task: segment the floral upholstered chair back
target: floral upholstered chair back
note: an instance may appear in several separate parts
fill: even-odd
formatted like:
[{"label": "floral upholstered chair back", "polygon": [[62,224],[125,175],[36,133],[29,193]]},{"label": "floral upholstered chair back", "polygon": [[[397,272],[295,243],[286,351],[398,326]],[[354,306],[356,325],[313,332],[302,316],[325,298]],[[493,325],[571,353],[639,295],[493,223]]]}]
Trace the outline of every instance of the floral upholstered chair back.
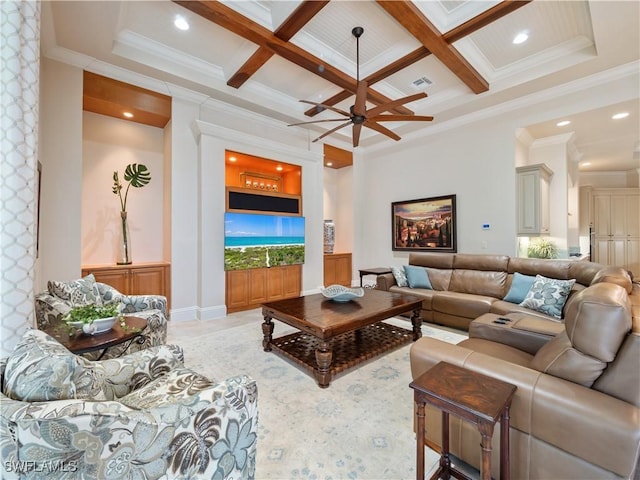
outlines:
[{"label": "floral upholstered chair back", "polygon": [[[63,318],[72,308],[91,304],[100,305],[117,304],[121,313],[146,319],[148,323],[143,335],[144,343],[133,342],[130,346],[124,344],[110,348],[103,358],[115,358],[125,353],[129,353],[166,343],[168,314],[166,297],[159,295],[127,295],[106,284],[95,281],[95,277],[91,274],[80,279],[68,281],[48,281],[47,291],[36,294],[35,299],[35,310],[37,327],[42,330],[60,324]],[[83,354],[86,358],[93,359],[97,358],[100,352]]]}]

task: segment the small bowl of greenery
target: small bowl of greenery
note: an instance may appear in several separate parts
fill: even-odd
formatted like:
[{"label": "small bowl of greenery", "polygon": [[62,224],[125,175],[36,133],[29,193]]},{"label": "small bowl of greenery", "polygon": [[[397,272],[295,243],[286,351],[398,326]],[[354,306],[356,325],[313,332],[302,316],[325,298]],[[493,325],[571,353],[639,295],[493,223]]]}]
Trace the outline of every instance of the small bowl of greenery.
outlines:
[{"label": "small bowl of greenery", "polygon": [[66,314],[63,318],[66,324],[74,328],[82,329],[83,332],[91,335],[105,332],[112,329],[116,321],[119,314],[118,304],[99,306],[91,304],[85,306],[75,307]]}]

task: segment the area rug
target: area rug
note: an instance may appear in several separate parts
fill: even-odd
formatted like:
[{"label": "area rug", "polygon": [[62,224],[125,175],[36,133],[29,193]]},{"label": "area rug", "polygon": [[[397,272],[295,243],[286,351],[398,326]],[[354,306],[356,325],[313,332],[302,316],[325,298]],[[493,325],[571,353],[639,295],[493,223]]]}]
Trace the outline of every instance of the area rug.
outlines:
[{"label": "area rug", "polygon": [[[408,345],[380,357],[333,380],[327,389],[320,389],[313,378],[297,367],[280,357],[262,350],[261,317],[257,311],[255,323],[202,334],[192,339],[179,333],[180,323],[171,324],[168,341],[179,344],[185,349],[185,362],[187,366],[213,379],[222,379],[245,372],[258,382],[259,428],[256,465],[256,479],[299,479],[320,480],[343,479],[415,479],[416,448],[413,427],[413,391],[408,387],[411,380]],[[455,344],[466,338],[464,334],[424,325],[423,334]],[[427,448],[426,472],[436,469],[438,455]],[[295,331],[276,320],[274,336]],[[410,321],[400,318],[387,321],[411,329]]]}]

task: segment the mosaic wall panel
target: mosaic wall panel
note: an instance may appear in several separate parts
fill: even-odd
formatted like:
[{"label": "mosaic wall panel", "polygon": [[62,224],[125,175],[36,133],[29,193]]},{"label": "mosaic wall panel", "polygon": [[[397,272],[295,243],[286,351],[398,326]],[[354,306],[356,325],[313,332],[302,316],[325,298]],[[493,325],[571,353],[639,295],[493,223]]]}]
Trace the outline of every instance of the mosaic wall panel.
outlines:
[{"label": "mosaic wall panel", "polygon": [[2,68],[1,94],[2,112],[0,177],[0,270],[1,274],[0,295],[0,357],[5,357],[11,352],[24,330],[33,323],[34,272],[36,256],[36,227],[37,145],[38,136],[40,3],[33,1],[0,1],[0,30],[2,38],[0,57]]}]

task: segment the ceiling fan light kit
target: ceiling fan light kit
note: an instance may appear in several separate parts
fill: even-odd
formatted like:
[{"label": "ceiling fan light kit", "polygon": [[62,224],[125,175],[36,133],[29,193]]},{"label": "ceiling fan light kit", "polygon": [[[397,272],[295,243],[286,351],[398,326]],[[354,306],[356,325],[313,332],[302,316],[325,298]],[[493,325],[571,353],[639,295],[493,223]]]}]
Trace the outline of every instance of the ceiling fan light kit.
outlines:
[{"label": "ceiling fan light kit", "polygon": [[300,102],[314,105],[318,108],[330,110],[343,116],[342,118],[336,118],[294,123],[287,126],[296,126],[327,122],[345,122],[327,131],[313,140],[315,142],[345,127],[352,125],[352,143],[354,148],[359,145],[360,134],[363,125],[394,140],[398,141],[402,138],[378,122],[392,121],[432,121],[434,117],[428,116],[393,114],[382,114],[395,108],[419,99],[427,97],[426,93],[422,92],[387,102],[383,104],[367,109],[366,104],[368,93],[368,82],[360,79],[359,70],[360,65],[359,52],[359,40],[364,32],[363,27],[357,26],[352,29],[352,34],[356,39],[356,66],[357,70],[356,81],[355,101],[348,112],[332,106],[321,103],[304,100],[300,100]]}]

